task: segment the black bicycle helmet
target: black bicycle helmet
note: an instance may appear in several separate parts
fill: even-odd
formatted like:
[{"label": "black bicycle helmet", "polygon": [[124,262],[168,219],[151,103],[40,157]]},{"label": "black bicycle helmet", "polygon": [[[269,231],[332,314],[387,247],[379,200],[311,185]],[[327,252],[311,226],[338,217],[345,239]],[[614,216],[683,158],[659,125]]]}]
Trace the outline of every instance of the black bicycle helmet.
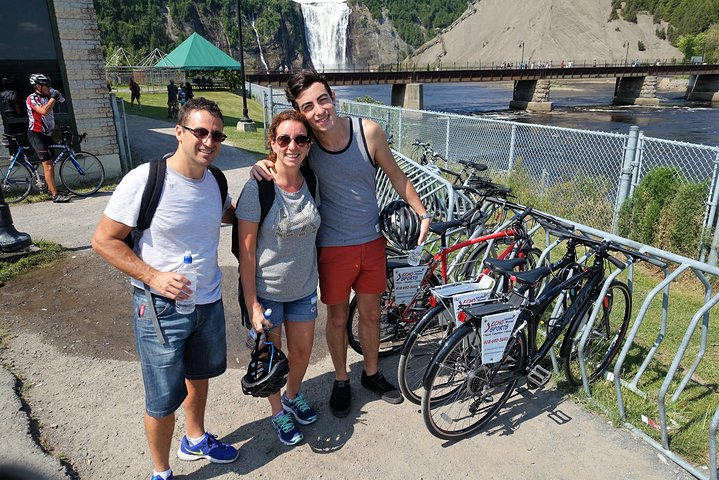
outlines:
[{"label": "black bicycle helmet", "polygon": [[49,85],[52,83],[50,77],[40,73],[35,73],[37,74],[32,74],[29,79],[31,85]]},{"label": "black bicycle helmet", "polygon": [[411,250],[417,247],[417,243],[420,232],[420,218],[406,202],[400,200],[396,200],[386,205],[382,210],[380,217],[380,224],[382,232],[389,242],[399,249],[406,250]]},{"label": "black bicycle helmet", "polygon": [[[258,336],[253,350],[251,354],[251,359],[247,369],[247,373],[242,377],[241,382],[243,394],[266,398],[276,393],[286,384],[289,371],[289,364],[287,358],[281,350],[274,347],[271,342],[266,342],[261,339],[265,336]],[[260,347],[261,341],[264,344]]]}]

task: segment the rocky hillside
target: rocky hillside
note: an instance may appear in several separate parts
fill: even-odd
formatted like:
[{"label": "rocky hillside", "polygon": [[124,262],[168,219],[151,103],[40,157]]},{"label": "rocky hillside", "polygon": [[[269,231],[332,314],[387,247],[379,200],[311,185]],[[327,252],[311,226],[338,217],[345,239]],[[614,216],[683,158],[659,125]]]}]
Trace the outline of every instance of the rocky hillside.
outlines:
[{"label": "rocky hillside", "polygon": [[[650,61],[661,59],[683,58],[683,54],[668,42],[657,37],[655,31],[659,25],[653,23],[652,15],[639,13],[636,24],[621,19],[609,21],[613,0],[482,0],[471,5],[462,17],[433,40],[418,49],[411,60],[419,64],[444,65],[459,64],[520,62],[524,42],[524,63],[553,61],[553,65],[572,60],[576,65],[605,62],[623,62],[625,57]],[[624,44],[625,40],[629,42],[628,56]],[[639,50],[640,45],[644,47],[644,51]]]}]

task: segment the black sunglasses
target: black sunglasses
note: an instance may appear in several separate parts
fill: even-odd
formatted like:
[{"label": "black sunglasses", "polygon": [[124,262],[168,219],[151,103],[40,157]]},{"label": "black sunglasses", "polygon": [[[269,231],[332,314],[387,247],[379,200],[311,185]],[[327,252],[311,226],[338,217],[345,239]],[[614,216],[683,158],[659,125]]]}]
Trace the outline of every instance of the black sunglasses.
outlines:
[{"label": "black sunglasses", "polygon": [[204,128],[191,128],[183,125],[179,125],[183,128],[191,132],[196,138],[200,140],[204,140],[209,135],[211,135],[212,140],[218,142],[222,142],[228,137],[223,132],[217,131],[210,131]]},{"label": "black sunglasses", "polygon": [[288,147],[292,140],[298,145],[302,147],[310,144],[311,140],[309,136],[303,135],[299,135],[293,138],[287,135],[281,135],[276,137],[275,142],[282,148]]}]

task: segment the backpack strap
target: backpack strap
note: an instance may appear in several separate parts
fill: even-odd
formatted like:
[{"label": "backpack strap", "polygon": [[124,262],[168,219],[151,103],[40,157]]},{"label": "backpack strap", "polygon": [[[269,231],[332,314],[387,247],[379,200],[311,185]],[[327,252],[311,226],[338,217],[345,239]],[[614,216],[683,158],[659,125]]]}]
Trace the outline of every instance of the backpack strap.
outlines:
[{"label": "backpack strap", "polygon": [[228,183],[226,178],[222,170],[217,167],[211,164],[208,168],[215,178],[215,179],[218,184],[220,191],[222,206],[223,208],[228,194]]},{"label": "backpack strap", "polygon": [[260,207],[260,218],[258,226],[258,230],[261,227],[271,208],[275,197],[275,190],[274,181],[263,179],[257,182],[258,188]]},{"label": "backpack strap", "polygon": [[148,179],[143,192],[137,224],[136,230],[141,232],[147,229],[150,225],[156,211],[164,185],[166,170],[166,159],[162,158],[155,161],[151,161],[149,165],[149,170]]},{"label": "backpack strap", "polygon": [[313,200],[316,200],[317,179],[314,173],[309,166],[301,165],[300,168],[300,172],[303,176]]}]

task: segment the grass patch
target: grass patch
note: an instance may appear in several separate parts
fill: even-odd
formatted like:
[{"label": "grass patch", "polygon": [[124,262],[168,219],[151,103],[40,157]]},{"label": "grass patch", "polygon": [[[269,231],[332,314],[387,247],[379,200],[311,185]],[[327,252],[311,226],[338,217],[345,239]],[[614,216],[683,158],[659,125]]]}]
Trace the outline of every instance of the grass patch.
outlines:
[{"label": "grass patch", "polygon": [[40,251],[21,258],[14,262],[0,262],[0,282],[5,282],[35,267],[49,265],[58,261],[64,257],[65,251],[63,247],[57,243],[40,240],[34,243],[40,250]]},{"label": "grass patch", "polygon": [[[225,128],[224,132],[228,137],[228,141],[233,145],[252,154],[258,159],[267,157],[264,135],[263,110],[261,103],[251,98],[247,98],[248,117],[253,120],[257,128],[256,132],[237,131],[236,126],[242,116],[243,108],[242,97],[233,93],[224,91],[196,91],[195,97],[201,96],[216,102],[223,112]],[[133,114],[168,122],[168,124],[175,124],[174,120],[167,117],[167,93],[143,93],[141,98],[142,104],[142,112],[136,105],[131,111],[129,101],[130,95],[120,92],[125,104],[125,111]]]}]

